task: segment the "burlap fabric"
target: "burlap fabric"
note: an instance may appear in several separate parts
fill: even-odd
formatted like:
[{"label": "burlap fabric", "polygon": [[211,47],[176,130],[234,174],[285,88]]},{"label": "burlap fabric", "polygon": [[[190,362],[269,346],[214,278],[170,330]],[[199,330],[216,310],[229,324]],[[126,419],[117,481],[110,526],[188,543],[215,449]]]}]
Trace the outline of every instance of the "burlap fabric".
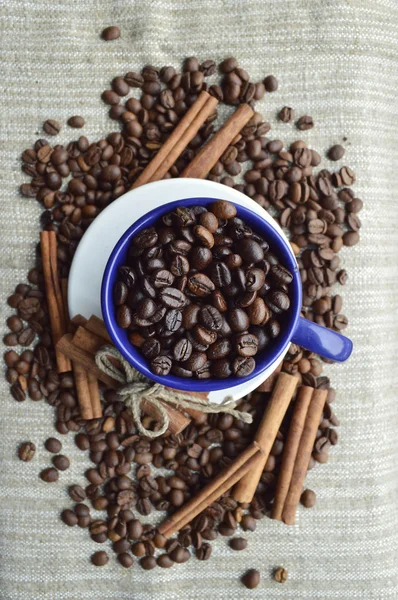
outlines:
[{"label": "burlap fabric", "polygon": [[[6,1],[1,3],[1,135],[0,158],[1,180],[1,248],[0,307],[2,323],[11,310],[5,306],[6,297],[23,278],[32,262],[38,237],[40,209],[36,201],[19,197],[18,186],[23,182],[18,155],[38,137],[43,120],[53,117],[63,122],[74,113],[86,117],[85,134],[94,141],[113,128],[99,96],[112,77],[146,64],[177,64],[184,55],[219,59],[233,53],[256,79],[273,72],[279,79],[279,92],[267,96],[261,106],[273,124],[273,136],[288,140],[298,135],[289,126],[274,122],[277,110],[286,104],[314,117],[316,129],[299,135],[321,152],[346,137],[346,163],[354,168],[359,178],[355,188],[364,201],[362,244],[342,253],[350,278],[344,290],[345,308],[356,350],[348,364],[327,369],[339,391],[335,409],[342,422],[339,445],[332,451],[328,465],[315,468],[308,476],[308,484],[318,492],[318,502],[315,510],[300,509],[296,526],[291,529],[264,518],[249,539],[248,551],[234,554],[222,538],[213,544],[213,557],[207,564],[193,559],[188,564],[168,570],[143,571],[137,566],[126,572],[113,558],[105,569],[93,568],[88,558],[98,547],[83,530],[69,529],[59,521],[59,511],[70,503],[66,493],[67,484],[84,482],[85,461],[69,435],[62,443],[73,464],[56,485],[45,484],[38,479],[38,471],[50,463],[42,441],[53,432],[52,411],[44,402],[16,404],[1,377],[0,486],[0,598],[6,600],[65,599],[210,599],[250,598],[275,599],[397,599],[397,551],[398,547],[397,470],[398,315],[397,308],[398,266],[397,202],[398,174],[395,154],[398,137],[397,93],[398,7],[396,0],[195,1],[64,0]],[[39,450],[32,464],[18,462],[15,449],[22,440],[36,441]],[[238,579],[249,566],[261,570],[262,584],[254,591],[245,590]],[[106,44],[98,38],[101,30],[112,23],[122,26],[122,39]],[[269,577],[273,567],[283,565],[289,570],[289,581],[282,587]],[[65,126],[57,141],[68,142],[75,134]]]}]

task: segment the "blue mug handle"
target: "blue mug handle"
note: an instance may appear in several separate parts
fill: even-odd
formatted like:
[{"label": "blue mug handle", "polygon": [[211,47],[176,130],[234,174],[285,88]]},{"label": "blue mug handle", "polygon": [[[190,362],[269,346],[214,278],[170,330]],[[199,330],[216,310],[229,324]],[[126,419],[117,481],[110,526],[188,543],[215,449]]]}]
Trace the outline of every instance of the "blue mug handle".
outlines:
[{"label": "blue mug handle", "polygon": [[297,325],[292,337],[292,342],[307,349],[335,362],[342,362],[348,359],[351,354],[353,347],[351,340],[340,334],[299,316]]}]

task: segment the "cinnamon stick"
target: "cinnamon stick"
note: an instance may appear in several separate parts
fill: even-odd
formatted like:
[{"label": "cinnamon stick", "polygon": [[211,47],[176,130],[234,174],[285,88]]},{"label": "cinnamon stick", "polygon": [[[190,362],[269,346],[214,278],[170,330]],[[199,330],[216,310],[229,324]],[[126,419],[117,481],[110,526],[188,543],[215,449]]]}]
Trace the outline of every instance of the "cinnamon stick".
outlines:
[{"label": "cinnamon stick", "polygon": [[[97,366],[95,362],[94,355],[86,350],[79,347],[73,344],[73,334],[66,334],[58,341],[57,348],[71,359],[73,363],[78,363],[88,374],[88,376],[92,375],[97,379],[103,382],[109,387],[117,389],[123,384],[102,372]],[[163,404],[169,418],[169,431],[176,435],[185,429],[191,421],[179,411],[169,405]],[[142,409],[150,416],[159,421],[159,410],[151,403],[143,398],[142,405]]]},{"label": "cinnamon stick", "polygon": [[216,500],[241,478],[251,469],[255,466],[262,455],[259,445],[255,442],[252,442],[233,462],[226,467],[195,496],[161,524],[158,528],[159,532],[167,538],[171,536],[182,528]]},{"label": "cinnamon stick", "polygon": [[281,372],[283,361],[280,362],[280,363],[272,374],[266,379],[256,388],[255,392],[271,392],[274,386],[276,380],[280,372]]},{"label": "cinnamon stick", "polygon": [[89,331],[104,339],[108,343],[113,344],[112,340],[106,328],[105,324],[101,319],[94,315],[93,315],[82,325]]},{"label": "cinnamon stick", "polygon": [[75,345],[88,352],[95,354],[103,346],[109,343],[107,340],[92,332],[87,330],[85,327],[79,326],[76,331],[74,335],[72,340]]},{"label": "cinnamon stick", "polygon": [[[86,420],[89,420],[102,417],[102,409],[98,381],[96,377],[91,373],[86,371],[76,362],[72,363],[76,386],[77,396],[82,417]],[[61,279],[61,289],[64,307],[64,312],[68,331],[70,334],[77,322],[84,323],[88,320],[79,315],[75,318],[73,324],[69,319],[69,315],[67,303],[68,279]]]},{"label": "cinnamon stick", "polygon": [[279,475],[277,482],[275,498],[273,503],[271,519],[281,520],[285,502],[289,489],[295,464],[306,417],[308,412],[308,408],[315,388],[305,386],[301,386],[298,392],[288,433],[285,443]]},{"label": "cinnamon stick", "polygon": [[242,104],[224,124],[181,173],[180,177],[198,178],[204,179],[236,136],[252,117],[255,113],[248,104]]},{"label": "cinnamon stick", "polygon": [[[43,269],[46,294],[50,320],[53,343],[55,348],[59,340],[67,331],[62,296],[58,277],[57,256],[57,244],[56,233],[53,231],[42,231],[40,235],[40,239]],[[56,349],[56,357],[57,369],[59,373],[70,371],[72,368],[70,361],[61,351]]]},{"label": "cinnamon stick", "polygon": [[327,390],[321,390],[315,389],[312,396],[305,421],[303,431],[299,445],[289,488],[284,505],[282,515],[282,521],[286,524],[293,525],[295,521],[296,512],[302,491],[317,432],[320,422],[327,395]]},{"label": "cinnamon stick", "polygon": [[94,419],[100,418],[103,416],[98,381],[94,374],[90,372],[87,372],[87,377],[90,399],[91,407],[93,416],[91,417]]},{"label": "cinnamon stick", "polygon": [[251,502],[253,498],[263,470],[267,461],[281,423],[286,412],[298,382],[297,378],[285,373],[280,373],[277,380],[271,397],[267,405],[263,416],[255,436],[255,440],[263,448],[263,454],[260,460],[255,467],[243,477],[235,487],[232,495],[235,500],[239,502]]},{"label": "cinnamon stick", "polygon": [[218,103],[217,99],[211,96],[206,92],[201,92],[198,98],[187,112],[153,159],[139,176],[130,189],[134,189],[140,186],[150,182],[161,180],[197,133],[200,128],[215,109]]},{"label": "cinnamon stick", "polygon": [[[87,373],[85,369],[80,363],[73,361],[73,370],[77,395],[78,400],[80,408],[80,412],[83,419],[90,420],[94,418],[93,409],[92,409],[90,389],[88,383],[88,377]],[[98,388],[98,385],[96,378],[95,380]]]}]

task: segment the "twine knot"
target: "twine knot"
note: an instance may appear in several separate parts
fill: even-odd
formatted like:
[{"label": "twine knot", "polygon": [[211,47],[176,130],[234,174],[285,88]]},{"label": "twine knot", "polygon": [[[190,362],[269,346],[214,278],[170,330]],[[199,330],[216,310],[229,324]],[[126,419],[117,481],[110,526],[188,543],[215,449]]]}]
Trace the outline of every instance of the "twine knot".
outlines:
[{"label": "twine knot", "polygon": [[[147,437],[154,438],[163,435],[169,427],[169,416],[165,408],[165,403],[181,409],[191,408],[204,413],[226,413],[246,423],[252,423],[252,417],[249,413],[236,410],[237,401],[233,401],[232,396],[227,396],[221,404],[208,403],[207,400],[179,391],[173,390],[152,381],[133,368],[117,349],[111,346],[104,346],[96,353],[95,362],[100,370],[123,385],[118,391],[118,395],[131,412],[138,431]],[[144,426],[141,419],[143,400],[152,404],[156,409],[159,415],[160,427],[157,431],[152,431]],[[116,360],[119,366],[115,365]]]}]

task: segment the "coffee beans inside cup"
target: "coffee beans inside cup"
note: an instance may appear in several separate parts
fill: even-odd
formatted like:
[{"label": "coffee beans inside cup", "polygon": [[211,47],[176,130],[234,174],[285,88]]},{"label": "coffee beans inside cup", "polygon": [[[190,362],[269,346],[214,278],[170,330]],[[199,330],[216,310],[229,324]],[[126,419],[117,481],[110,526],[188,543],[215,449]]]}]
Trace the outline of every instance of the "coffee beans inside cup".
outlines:
[{"label": "coffee beans inside cup", "polygon": [[[179,206],[172,212],[165,215],[151,227],[142,230],[133,237],[129,250],[126,264],[119,268],[118,279],[114,287],[114,300],[117,324],[128,331],[130,342],[141,350],[156,375],[164,376],[170,373],[183,378],[221,379],[233,376],[242,378],[250,375],[256,366],[255,357],[259,351],[264,350],[280,332],[280,316],[290,308],[289,289],[293,276],[277,259],[267,241],[238,217],[235,205],[224,200],[216,200],[207,209],[203,206]],[[257,334],[259,326],[263,330],[260,338]]]}]

